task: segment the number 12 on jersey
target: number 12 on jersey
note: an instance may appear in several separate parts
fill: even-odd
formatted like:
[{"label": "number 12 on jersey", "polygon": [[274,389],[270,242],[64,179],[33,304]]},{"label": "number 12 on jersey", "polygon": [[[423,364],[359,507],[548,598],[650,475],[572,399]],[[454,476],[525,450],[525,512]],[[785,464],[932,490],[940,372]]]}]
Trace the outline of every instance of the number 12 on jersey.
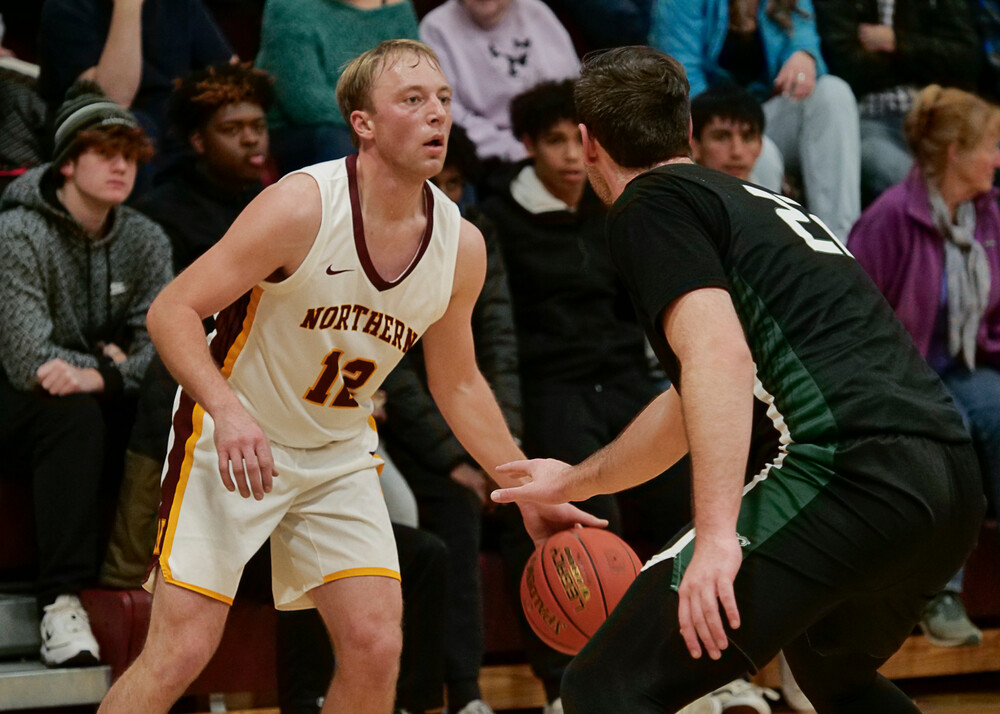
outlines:
[{"label": "number 12 on jersey", "polygon": [[[853,257],[846,247],[818,217],[812,214],[807,215],[799,209],[799,204],[790,199],[750,185],[744,185],[745,190],[755,196],[767,199],[777,204],[775,212],[813,251]],[[820,238],[811,234],[803,225],[811,222],[820,227],[825,233],[828,238]]]},{"label": "number 12 on jersey", "polygon": [[375,362],[361,358],[352,359],[340,367],[340,360],[343,354],[341,350],[333,349],[322,360],[323,367],[314,384],[303,396],[307,401],[319,405],[326,404],[338,375],[341,375],[343,384],[329,405],[330,407],[355,408],[359,406],[352,393],[363,386],[373,374],[377,367]]}]

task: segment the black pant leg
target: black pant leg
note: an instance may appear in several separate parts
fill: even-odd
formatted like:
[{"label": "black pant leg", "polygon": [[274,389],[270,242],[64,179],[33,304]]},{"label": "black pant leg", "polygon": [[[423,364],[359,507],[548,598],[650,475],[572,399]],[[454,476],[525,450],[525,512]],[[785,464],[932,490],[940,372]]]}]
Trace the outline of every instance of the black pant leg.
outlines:
[{"label": "black pant leg", "polygon": [[468,489],[441,476],[435,476],[433,488],[422,489],[425,481],[416,478],[410,481],[417,499],[421,526],[440,538],[447,547],[448,584],[446,602],[444,640],[448,697],[452,707],[459,707],[480,696],[478,680],[485,648],[482,585],[479,559],[482,523],[482,507]]},{"label": "black pant leg", "polygon": [[449,553],[446,544],[432,533],[393,523],[401,570],[403,603],[403,645],[397,689],[397,707],[414,712],[442,707],[445,680],[446,626],[446,593],[449,574]]},{"label": "black pant leg", "polygon": [[104,461],[105,425],[99,400],[92,395],[74,395],[55,397],[41,391],[14,390],[4,376],[0,378],[0,434],[7,447],[20,451],[21,460],[30,463],[39,561],[38,594],[43,605],[60,594],[75,592],[96,580],[99,560],[98,547],[99,519],[98,505]]}]

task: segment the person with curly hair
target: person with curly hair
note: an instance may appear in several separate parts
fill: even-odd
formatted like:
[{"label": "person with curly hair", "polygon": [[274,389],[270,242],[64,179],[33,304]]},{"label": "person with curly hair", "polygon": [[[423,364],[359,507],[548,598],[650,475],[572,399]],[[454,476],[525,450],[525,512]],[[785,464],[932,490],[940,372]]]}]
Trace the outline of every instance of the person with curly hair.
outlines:
[{"label": "person with curly hair", "polygon": [[216,64],[178,80],[168,103],[168,115],[173,132],[187,150],[187,159],[162,175],[155,188],[139,201],[138,208],[162,225],[170,237],[174,250],[174,263],[178,271],[190,264],[220,238],[243,209],[260,192],[268,158],[269,139],[266,115],[274,99],[271,76],[247,64]]}]

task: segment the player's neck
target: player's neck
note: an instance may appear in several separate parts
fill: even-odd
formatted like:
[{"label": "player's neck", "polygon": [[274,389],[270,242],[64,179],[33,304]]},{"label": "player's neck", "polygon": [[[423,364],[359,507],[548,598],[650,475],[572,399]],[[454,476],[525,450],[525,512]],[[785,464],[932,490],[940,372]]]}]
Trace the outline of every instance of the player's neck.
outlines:
[{"label": "player's neck", "polygon": [[378,216],[382,221],[391,222],[411,218],[415,215],[424,211],[423,191],[426,180],[422,177],[405,175],[381,161],[368,156],[363,152],[359,154],[357,165],[357,175],[359,195],[363,216]]},{"label": "player's neck", "polygon": [[674,164],[691,164],[695,163],[689,157],[676,157],[642,168],[622,168],[620,173],[616,177],[616,185],[612,186],[616,198],[623,192],[625,187],[635,178],[640,175],[659,167]]}]

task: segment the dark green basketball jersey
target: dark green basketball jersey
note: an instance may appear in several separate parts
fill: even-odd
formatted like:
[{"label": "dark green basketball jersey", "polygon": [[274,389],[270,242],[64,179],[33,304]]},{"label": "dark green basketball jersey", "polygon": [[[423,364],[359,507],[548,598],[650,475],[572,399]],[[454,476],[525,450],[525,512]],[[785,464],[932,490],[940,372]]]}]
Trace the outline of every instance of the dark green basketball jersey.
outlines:
[{"label": "dark green basketball jersey", "polygon": [[663,311],[678,296],[698,288],[717,287],[729,290],[756,366],[754,437],[748,470],[752,475],[774,460],[779,449],[829,464],[838,443],[855,438],[883,434],[909,434],[955,443],[970,439],[950,398],[868,276],[821,221],[793,201],[721,173],[690,164],[670,164],[647,172],[632,180],[612,208],[608,221],[609,248],[656,354],[674,384],[684,391],[678,363],[660,328]]}]

